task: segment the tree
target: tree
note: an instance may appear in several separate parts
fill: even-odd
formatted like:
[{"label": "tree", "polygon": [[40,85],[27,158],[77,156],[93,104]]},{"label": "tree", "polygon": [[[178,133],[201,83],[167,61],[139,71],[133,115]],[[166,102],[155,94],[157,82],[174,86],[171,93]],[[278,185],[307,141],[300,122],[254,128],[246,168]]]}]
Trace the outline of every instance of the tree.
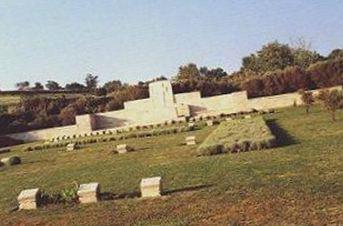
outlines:
[{"label": "tree", "polygon": [[36,82],[34,88],[33,86],[32,90],[43,90],[44,89],[43,85],[39,82]]},{"label": "tree", "polygon": [[294,65],[296,65],[302,68],[302,69],[306,69],[312,64],[324,59],[321,55],[314,51],[307,50],[298,48],[299,49],[295,49],[293,53],[294,55]]},{"label": "tree", "polygon": [[82,84],[75,82],[68,84],[65,85],[65,89],[69,91],[81,91],[86,89],[86,87]]},{"label": "tree", "polygon": [[311,106],[312,106],[314,102],[314,98],[312,92],[308,91],[300,90],[299,92],[301,96],[301,99],[306,108],[306,114],[308,114]]},{"label": "tree", "polygon": [[16,83],[16,88],[19,90],[25,90],[29,89],[30,83],[27,81],[22,82]]},{"label": "tree", "polygon": [[273,71],[279,69],[283,69],[294,64],[294,59],[291,48],[285,44],[281,44],[276,41],[263,46],[261,50],[257,51],[257,54],[252,54],[249,56],[243,58],[242,66],[241,70],[249,70],[257,72],[263,74],[268,71]]},{"label": "tree", "polygon": [[330,59],[343,58],[343,49],[334,49],[328,56],[327,58]]},{"label": "tree", "polygon": [[93,76],[93,75],[89,73],[89,74],[86,75],[85,82],[86,86],[89,91],[96,89],[98,84],[98,76]]},{"label": "tree", "polygon": [[48,90],[54,91],[62,89],[62,88],[57,82],[49,80],[49,82],[48,80],[45,86]]},{"label": "tree", "polygon": [[66,108],[62,109],[59,115],[60,120],[62,121],[62,125],[67,125],[74,124],[75,122],[76,111],[75,108],[71,106],[67,106]]},{"label": "tree", "polygon": [[210,69],[206,68],[208,67],[201,67],[199,71],[201,76],[202,76],[210,78],[220,78],[228,75],[223,69],[219,67],[218,68]]},{"label": "tree", "polygon": [[318,98],[318,99],[322,101],[326,109],[331,113],[332,121],[336,121],[336,111],[343,108],[343,92],[335,89],[335,90],[328,91],[330,90],[323,90],[319,93]]},{"label": "tree", "polygon": [[198,67],[197,69],[197,65],[193,63],[188,63],[190,64],[184,65],[179,67],[179,71],[176,77],[177,82],[178,81],[183,80],[187,80],[196,79],[200,77],[200,73]]},{"label": "tree", "polygon": [[121,81],[119,80],[114,80],[109,82],[108,82],[103,85],[103,88],[105,88],[107,93],[111,93],[122,88],[123,85]]}]

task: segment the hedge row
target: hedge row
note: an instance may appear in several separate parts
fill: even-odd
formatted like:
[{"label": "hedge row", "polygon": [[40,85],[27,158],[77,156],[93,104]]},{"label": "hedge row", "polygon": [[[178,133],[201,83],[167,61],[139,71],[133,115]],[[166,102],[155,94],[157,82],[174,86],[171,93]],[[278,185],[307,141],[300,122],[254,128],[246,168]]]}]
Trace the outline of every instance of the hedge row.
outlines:
[{"label": "hedge row", "polygon": [[240,119],[229,121],[223,122],[219,125],[217,129],[213,131],[197,149],[197,154],[200,156],[204,156],[230,152],[233,153],[243,151],[259,150],[272,147],[275,145],[275,138],[269,129],[264,120],[261,116],[245,119]]}]

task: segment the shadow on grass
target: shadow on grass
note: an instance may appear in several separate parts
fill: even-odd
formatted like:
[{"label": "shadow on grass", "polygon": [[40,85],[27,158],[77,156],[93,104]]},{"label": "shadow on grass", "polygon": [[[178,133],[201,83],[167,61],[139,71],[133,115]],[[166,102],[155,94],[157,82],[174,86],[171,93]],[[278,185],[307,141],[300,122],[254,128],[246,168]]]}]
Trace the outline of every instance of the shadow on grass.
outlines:
[{"label": "shadow on grass", "polygon": [[168,195],[176,193],[186,192],[191,191],[195,191],[211,187],[214,185],[211,184],[205,184],[205,185],[189,186],[190,187],[181,188],[177,189],[167,190],[163,192],[163,195]]},{"label": "shadow on grass", "polygon": [[298,142],[295,137],[290,134],[277,123],[275,119],[270,119],[266,121],[266,123],[275,137],[276,137],[277,146],[279,147],[291,145],[299,143]]},{"label": "shadow on grass", "polygon": [[136,198],[140,197],[141,193],[137,191],[133,191],[131,192],[119,194],[117,194],[110,192],[104,192],[100,194],[100,200],[103,201],[113,200],[122,199]]},{"label": "shadow on grass", "polygon": [[[122,199],[130,199],[137,198],[141,197],[141,193],[137,191],[134,191],[126,193],[118,194],[117,194],[110,192],[104,192],[100,194],[100,200],[103,201],[115,200]],[[193,186],[177,189],[167,190],[162,192],[162,195],[171,195],[171,194],[184,192],[191,191],[195,191],[199,190],[213,186],[214,185],[196,185],[198,186]]]}]

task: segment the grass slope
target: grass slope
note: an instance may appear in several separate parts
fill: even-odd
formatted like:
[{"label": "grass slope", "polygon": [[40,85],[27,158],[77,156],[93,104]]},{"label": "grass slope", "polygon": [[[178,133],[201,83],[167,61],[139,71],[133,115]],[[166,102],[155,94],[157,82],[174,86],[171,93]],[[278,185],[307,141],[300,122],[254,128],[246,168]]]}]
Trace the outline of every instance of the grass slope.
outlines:
[{"label": "grass slope", "polygon": [[[247,152],[229,155],[220,155],[204,157],[196,157],[196,146],[181,146],[186,135],[195,135],[198,141],[203,141],[216,127],[208,127],[198,131],[149,138],[128,140],[124,142],[134,147],[139,151],[121,155],[115,155],[110,152],[120,142],[101,143],[73,152],[60,152],[53,150],[23,153],[20,146],[17,151],[1,155],[0,157],[16,154],[22,156],[23,164],[6,168],[0,172],[0,221],[2,225],[10,224],[34,225],[32,224],[68,225],[188,225],[269,224],[273,225],[296,224],[313,224],[317,225],[332,224],[343,224],[343,165],[343,112],[338,112],[337,123],[332,123],[328,114],[316,106],[308,117],[303,108],[294,108],[284,109],[279,113],[265,116],[268,124],[281,146],[263,151]],[[89,205],[53,205],[34,211],[8,212],[15,204],[18,193],[25,188],[39,187],[50,193],[58,193],[64,188],[72,186],[73,181],[84,183],[97,181],[112,199]],[[164,187],[167,194],[161,198],[152,200],[136,198],[140,178],[161,175],[165,182]]]},{"label": "grass slope", "polygon": [[198,148],[198,155],[211,155],[230,152],[234,153],[242,151],[259,150],[272,147],[274,144],[275,138],[266,124],[265,120],[260,116],[256,117],[239,119],[229,121],[225,121],[220,124],[217,129],[212,132]]}]

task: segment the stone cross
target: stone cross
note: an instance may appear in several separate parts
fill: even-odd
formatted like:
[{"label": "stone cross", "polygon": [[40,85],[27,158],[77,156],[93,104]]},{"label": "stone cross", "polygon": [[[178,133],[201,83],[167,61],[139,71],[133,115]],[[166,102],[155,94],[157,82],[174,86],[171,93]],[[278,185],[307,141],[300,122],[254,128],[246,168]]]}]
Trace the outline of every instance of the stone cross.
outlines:
[{"label": "stone cross", "polygon": [[157,197],[161,196],[162,185],[161,184],[161,177],[153,177],[151,178],[146,178],[142,179],[140,184],[141,196],[144,197]]}]

